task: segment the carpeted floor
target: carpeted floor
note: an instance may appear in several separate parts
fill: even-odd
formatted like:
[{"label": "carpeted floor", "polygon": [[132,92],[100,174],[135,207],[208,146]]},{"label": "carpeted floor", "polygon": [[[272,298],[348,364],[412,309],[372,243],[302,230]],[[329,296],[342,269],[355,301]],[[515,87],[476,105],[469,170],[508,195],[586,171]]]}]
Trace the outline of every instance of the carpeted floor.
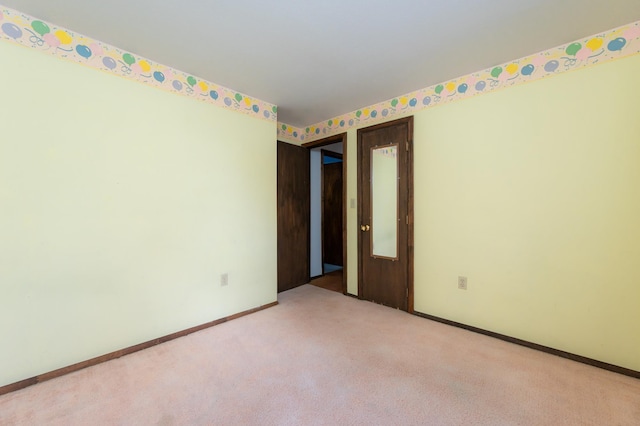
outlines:
[{"label": "carpeted floor", "polygon": [[438,323],[312,286],[307,285],[279,294],[280,305],[170,342],[0,397],[0,424],[61,425],[416,425],[638,425],[640,421],[640,380],[634,379]]}]

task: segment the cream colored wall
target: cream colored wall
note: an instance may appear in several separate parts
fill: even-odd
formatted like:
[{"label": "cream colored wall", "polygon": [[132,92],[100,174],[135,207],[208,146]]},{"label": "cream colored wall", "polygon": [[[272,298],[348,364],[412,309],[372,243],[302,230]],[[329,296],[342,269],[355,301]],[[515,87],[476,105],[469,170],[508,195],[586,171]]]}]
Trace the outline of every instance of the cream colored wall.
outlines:
[{"label": "cream colored wall", "polygon": [[[255,307],[276,301],[276,124],[175,95],[44,55],[9,43],[0,43],[0,346],[0,386]],[[221,273],[229,273],[229,286],[220,287]]]},{"label": "cream colored wall", "polygon": [[[640,55],[425,110],[415,115],[415,310],[636,370],[640,370],[640,288],[638,284],[640,251],[640,130],[637,107],[640,96]],[[349,252],[349,292],[357,295],[357,215],[350,209],[348,218]],[[349,151],[348,197],[356,197],[356,130],[348,131]],[[468,276],[468,291],[457,289],[457,276]]]}]

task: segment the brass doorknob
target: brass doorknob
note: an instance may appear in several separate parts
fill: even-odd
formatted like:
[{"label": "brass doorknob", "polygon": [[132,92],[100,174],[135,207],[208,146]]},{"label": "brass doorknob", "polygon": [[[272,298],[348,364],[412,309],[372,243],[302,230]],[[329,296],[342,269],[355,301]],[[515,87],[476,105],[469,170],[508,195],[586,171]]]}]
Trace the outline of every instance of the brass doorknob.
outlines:
[{"label": "brass doorknob", "polygon": [[370,230],[370,226],[368,225],[361,225],[361,230],[364,231],[368,231]]}]

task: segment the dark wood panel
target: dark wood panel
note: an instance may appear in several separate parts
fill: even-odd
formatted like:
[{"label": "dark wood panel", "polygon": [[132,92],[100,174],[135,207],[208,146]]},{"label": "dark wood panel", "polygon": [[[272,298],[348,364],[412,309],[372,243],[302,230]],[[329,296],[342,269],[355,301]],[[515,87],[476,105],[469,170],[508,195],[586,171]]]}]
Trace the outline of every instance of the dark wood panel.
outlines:
[{"label": "dark wood panel", "polygon": [[298,146],[278,141],[277,150],[278,173],[277,186],[277,257],[278,293],[310,282],[310,154],[308,149]]},{"label": "dark wood panel", "polygon": [[46,373],[24,380],[0,387],[0,395],[6,394],[39,383],[52,379],[89,367],[134,353],[177,338],[221,324],[225,322],[245,316],[278,305],[277,301],[210,322],[174,333],[139,344],[84,361]]},{"label": "dark wood panel", "polygon": [[[342,155],[323,151],[322,154],[322,239],[323,263],[343,266],[343,172]],[[340,162],[324,164],[325,157],[338,158]]]}]

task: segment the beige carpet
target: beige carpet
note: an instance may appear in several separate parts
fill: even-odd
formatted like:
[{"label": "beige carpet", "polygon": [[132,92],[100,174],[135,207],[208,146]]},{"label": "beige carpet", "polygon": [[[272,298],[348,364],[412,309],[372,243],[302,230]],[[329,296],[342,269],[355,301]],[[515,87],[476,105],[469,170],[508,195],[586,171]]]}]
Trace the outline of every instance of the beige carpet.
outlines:
[{"label": "beige carpet", "polygon": [[306,285],[279,295],[280,305],[137,353],[0,397],[0,424],[122,425],[476,425],[640,425],[640,380],[634,379],[438,323],[312,286]]}]

